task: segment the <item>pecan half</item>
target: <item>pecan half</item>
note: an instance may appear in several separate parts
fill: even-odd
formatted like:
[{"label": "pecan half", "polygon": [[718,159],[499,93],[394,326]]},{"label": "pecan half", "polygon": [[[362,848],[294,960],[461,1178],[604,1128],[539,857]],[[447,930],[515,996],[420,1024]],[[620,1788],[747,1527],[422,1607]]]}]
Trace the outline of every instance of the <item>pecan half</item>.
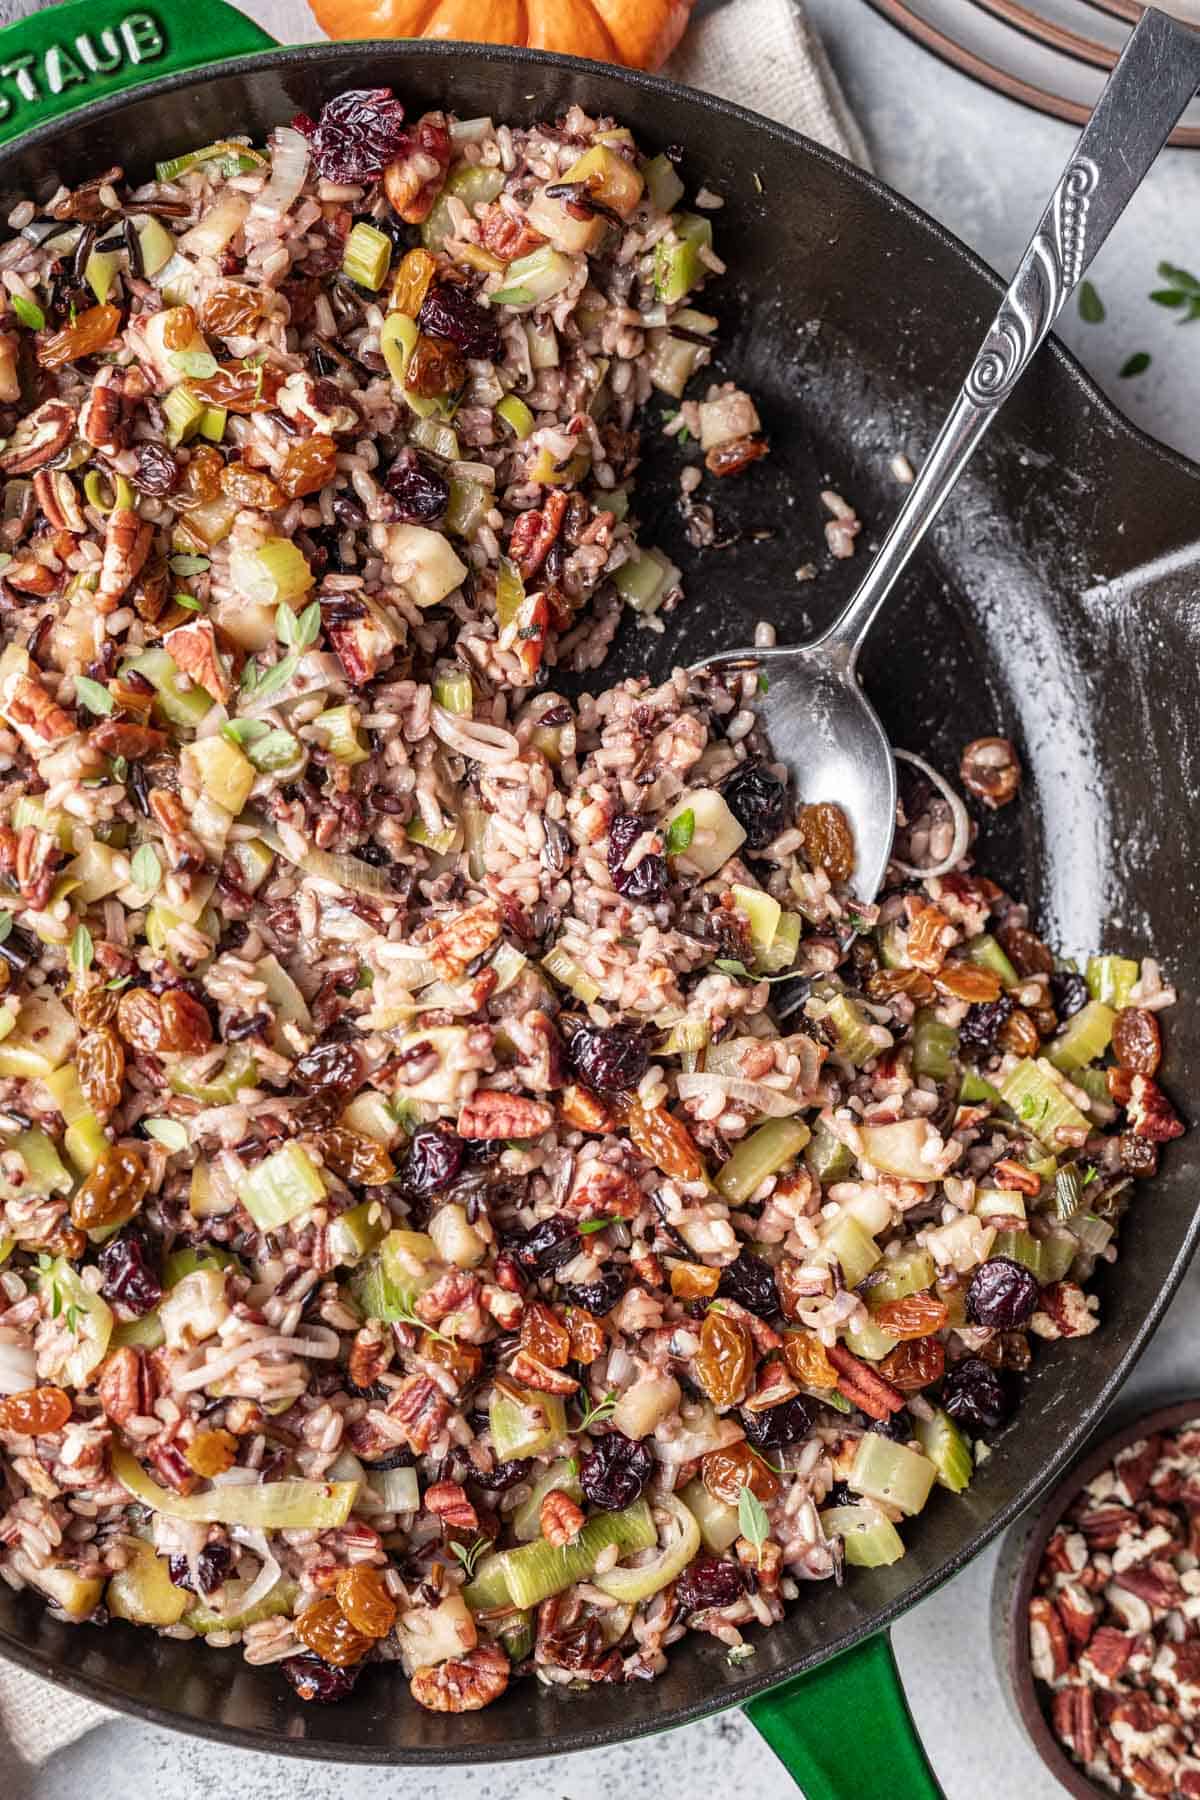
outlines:
[{"label": "pecan half", "polygon": [[468,1498],[461,1484],[451,1481],[441,1481],[428,1487],[424,1496],[424,1505],[426,1509],[440,1519],[447,1529],[459,1532],[473,1532],[478,1529],[479,1519],[476,1509]]},{"label": "pecan half", "polygon": [[153,1374],[139,1349],[124,1345],[110,1354],[105,1360],[98,1375],[97,1392],[105,1414],[115,1425],[122,1426],[135,1417],[152,1417],[157,1385]]},{"label": "pecan half", "polygon": [[65,470],[41,469],[33,476],[34,495],[41,512],[55,530],[64,530],[74,533],[83,533],[87,528],[77,493],[69,473]]},{"label": "pecan half", "polygon": [[414,1375],[407,1378],[391,1397],[386,1408],[388,1414],[401,1428],[411,1449],[418,1454],[424,1454],[443,1427],[449,1414],[448,1402],[433,1380],[425,1375]]},{"label": "pecan half", "polygon": [[1100,1613],[1099,1602],[1079,1584],[1067,1581],[1058,1588],[1055,1598],[1058,1609],[1071,1644],[1078,1650],[1087,1645],[1096,1626]]},{"label": "pecan half", "polygon": [[507,1655],[497,1646],[480,1646],[461,1659],[452,1658],[438,1665],[418,1668],[410,1679],[410,1690],[416,1702],[427,1710],[451,1713],[479,1710],[500,1698],[508,1685],[510,1666]]},{"label": "pecan half", "polygon": [[1136,1134],[1155,1143],[1163,1143],[1182,1135],[1185,1128],[1163,1091],[1153,1079],[1146,1075],[1134,1074],[1131,1080],[1127,1111],[1130,1125]]},{"label": "pecan half", "polygon": [[208,619],[197,619],[174,629],[163,636],[163,646],[173,658],[177,667],[221,705],[226,704],[233,690],[233,682],[228,662],[218,646],[213,623]]},{"label": "pecan half", "polygon": [[1012,741],[1002,737],[985,737],[973,741],[964,748],[960,762],[960,779],[966,790],[993,811],[1011,802],[1017,793],[1021,777],[1020,765]]},{"label": "pecan half", "polygon": [[598,1134],[616,1131],[618,1121],[614,1112],[592,1091],[581,1085],[575,1084],[564,1089],[560,1099],[560,1111],[564,1123],[575,1129]]},{"label": "pecan half", "polygon": [[359,1329],[355,1336],[348,1358],[347,1371],[350,1382],[359,1389],[369,1389],[391,1364],[393,1351],[393,1342],[390,1331],[376,1320]]},{"label": "pecan half", "polygon": [[509,546],[509,556],[516,565],[523,581],[527,584],[538,571],[559,534],[568,505],[568,496],[556,489],[547,494],[541,509],[528,511],[519,515],[513,526]]},{"label": "pecan half", "polygon": [[839,1378],[838,1386],[844,1397],[873,1419],[882,1420],[904,1408],[904,1396],[887,1381],[882,1378],[867,1364],[839,1344],[825,1348],[828,1361],[838,1370]]},{"label": "pecan half", "polygon": [[509,1366],[513,1379],[524,1386],[542,1392],[564,1395],[575,1394],[579,1384],[576,1379],[563,1371],[552,1368],[522,1348],[514,1356]]},{"label": "pecan half", "polygon": [[481,1089],[463,1104],[457,1123],[457,1131],[461,1137],[473,1140],[528,1139],[538,1137],[551,1128],[555,1119],[552,1106],[499,1090]]},{"label": "pecan half", "polygon": [[1070,1648],[1064,1624],[1054,1602],[1045,1596],[1036,1596],[1030,1600],[1028,1612],[1030,1663],[1035,1678],[1048,1684],[1053,1684],[1065,1674],[1070,1664]]},{"label": "pecan half", "polygon": [[114,507],[107,520],[104,549],[95,597],[96,608],[102,615],[113,612],[146,561],[153,536],[153,526],[141,520],[134,509]]},{"label": "pecan half", "polygon": [[29,473],[46,465],[64,449],[74,433],[76,418],[75,410],[62,399],[49,399],[22,420],[0,456],[0,474],[13,475]]},{"label": "pecan half", "polygon": [[568,1494],[557,1488],[549,1491],[542,1499],[539,1514],[539,1519],[543,1538],[554,1547],[561,1547],[574,1539],[585,1522],[585,1513]]},{"label": "pecan half", "polygon": [[487,899],[440,923],[428,947],[429,958],[440,976],[447,980],[456,980],[463,974],[470,963],[493,945],[500,935],[502,916],[501,908],[495,900]]},{"label": "pecan half", "polygon": [[1094,1699],[1089,1690],[1078,1686],[1061,1688],[1054,1696],[1052,1704],[1052,1720],[1055,1733],[1063,1744],[1084,1764],[1090,1764],[1096,1756],[1097,1736]]}]

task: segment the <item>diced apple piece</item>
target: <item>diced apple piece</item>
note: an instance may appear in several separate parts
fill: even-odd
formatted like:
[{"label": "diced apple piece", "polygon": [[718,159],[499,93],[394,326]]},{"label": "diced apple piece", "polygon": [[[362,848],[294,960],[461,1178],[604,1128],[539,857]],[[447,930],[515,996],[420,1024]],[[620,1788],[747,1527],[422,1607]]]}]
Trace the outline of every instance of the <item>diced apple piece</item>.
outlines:
[{"label": "diced apple piece", "polygon": [[460,585],[467,573],[467,568],[441,533],[418,525],[399,524],[386,527],[386,557],[394,580],[405,589],[415,604],[422,608],[434,606]]},{"label": "diced apple piece", "polygon": [[664,823],[666,827],[688,810],[695,816],[691,842],[675,858],[676,865],[681,871],[707,877],[716,873],[741,847],[747,835],[719,793],[712,788],[697,788],[685,792],[670,810]]}]

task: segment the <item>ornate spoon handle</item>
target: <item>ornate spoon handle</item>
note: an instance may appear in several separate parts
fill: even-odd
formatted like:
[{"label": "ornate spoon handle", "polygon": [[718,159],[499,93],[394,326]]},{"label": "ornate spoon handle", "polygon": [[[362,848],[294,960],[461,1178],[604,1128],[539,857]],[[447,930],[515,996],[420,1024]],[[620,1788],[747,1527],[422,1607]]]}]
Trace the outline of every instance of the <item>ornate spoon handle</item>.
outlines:
[{"label": "ornate spoon handle", "polygon": [[1135,28],[1052,195],[993,322],[936,441],[864,579],[845,611],[818,643],[849,673],[868,631],[895,582],[928,529],[1000,407],[1020,379],[1089,264],[1145,176],[1200,83],[1200,33],[1150,7]]}]

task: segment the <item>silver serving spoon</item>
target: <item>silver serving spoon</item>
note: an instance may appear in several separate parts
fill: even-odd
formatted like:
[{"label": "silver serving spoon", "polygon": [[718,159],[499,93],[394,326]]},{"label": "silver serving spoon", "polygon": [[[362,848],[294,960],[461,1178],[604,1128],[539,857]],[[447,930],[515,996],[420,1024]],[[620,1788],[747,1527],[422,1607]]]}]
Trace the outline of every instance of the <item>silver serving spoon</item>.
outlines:
[{"label": "silver serving spoon", "polygon": [[1142,181],[1200,84],[1200,33],[1150,7],[1135,27],[1072,154],[945,423],[863,581],[842,614],[820,638],[808,645],[729,651],[698,666],[711,670],[755,669],[769,677],[760,712],[774,750],[794,771],[805,802],[836,801],[848,816],[855,842],[854,891],[864,900],[874,899],[885,875],[895,828],[897,789],[893,752],[878,716],[862,691],[855,668],[865,638],[910,558],[937,516],[996,413],[1021,378],[1095,254]]}]

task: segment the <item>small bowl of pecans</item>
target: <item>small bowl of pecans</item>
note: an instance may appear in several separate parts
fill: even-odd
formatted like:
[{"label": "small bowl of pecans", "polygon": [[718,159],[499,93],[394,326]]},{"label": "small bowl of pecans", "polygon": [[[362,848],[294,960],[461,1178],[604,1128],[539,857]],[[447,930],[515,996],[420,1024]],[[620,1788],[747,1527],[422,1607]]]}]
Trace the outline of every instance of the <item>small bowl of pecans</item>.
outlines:
[{"label": "small bowl of pecans", "polygon": [[1041,1757],[1065,1790],[1083,1800],[1131,1799],[1200,1800],[1200,1398],[1146,1414],[1101,1442],[1058,1485],[1037,1515],[1011,1532],[1002,1553],[994,1593],[994,1622],[1017,1711]]}]

